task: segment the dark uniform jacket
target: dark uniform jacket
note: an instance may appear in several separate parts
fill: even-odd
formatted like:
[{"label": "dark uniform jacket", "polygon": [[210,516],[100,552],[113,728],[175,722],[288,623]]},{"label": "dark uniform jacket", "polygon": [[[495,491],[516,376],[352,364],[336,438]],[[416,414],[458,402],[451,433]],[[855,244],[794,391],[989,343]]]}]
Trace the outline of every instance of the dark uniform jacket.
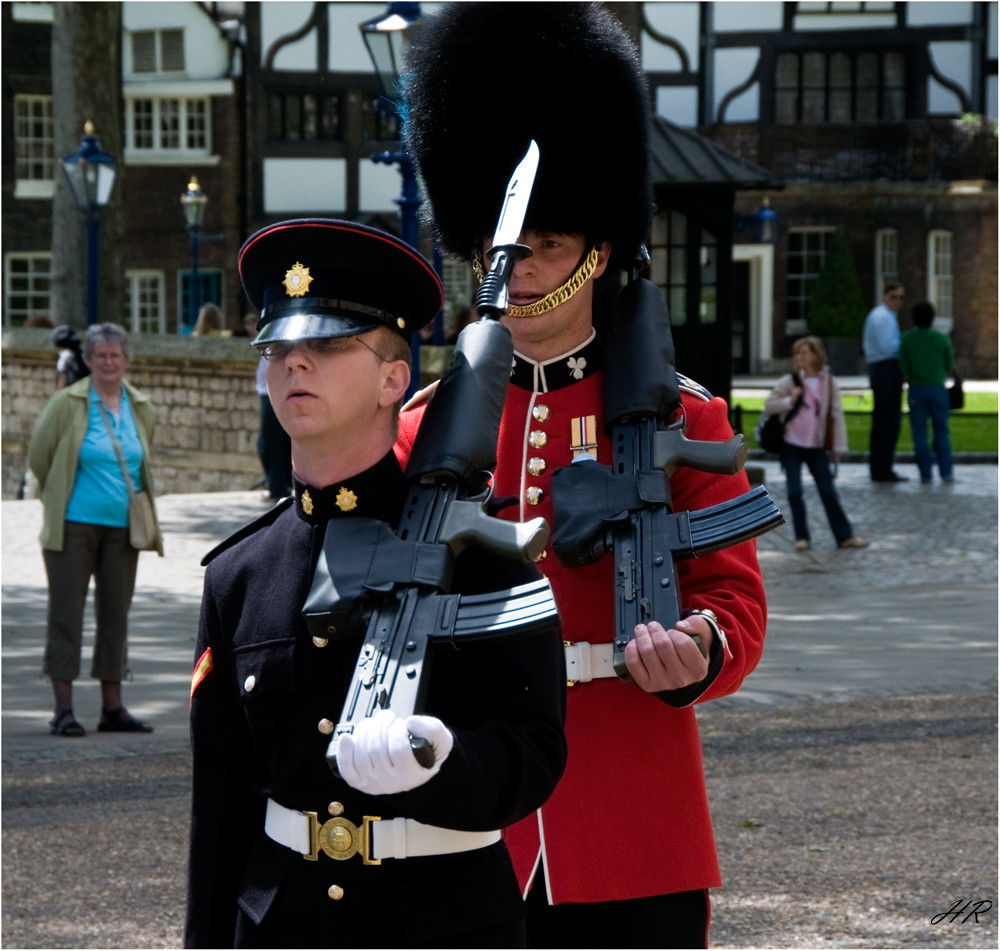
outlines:
[{"label": "dark uniform jacket", "polygon": [[[199,628],[191,712],[194,771],[186,946],[391,947],[462,943],[461,935],[516,922],[523,910],[505,843],[457,854],[386,860],[377,866],[363,864],[360,856],[337,862],[320,852],[317,862],[269,839],[263,832],[266,799],[329,819],[328,804],[342,803],[344,817],[360,827],[363,816],[411,818],[426,824],[471,831],[500,829],[531,813],[550,795],[565,765],[565,670],[559,633],[435,649],[433,672],[425,712],[439,717],[455,734],[454,748],[437,775],[416,790],[390,796],[365,796],[335,777],[324,759],[330,737],[317,726],[324,719],[337,723],[365,629],[361,618],[324,644],[312,640],[300,615],[328,520],[360,516],[393,522],[400,509],[402,478],[394,454],[350,481],[321,489],[296,484],[295,501],[283,503],[209,554]],[[455,590],[468,592],[503,589],[536,577],[532,568],[469,550],[458,558]],[[357,505],[345,515],[336,504],[348,488]],[[335,901],[328,891],[336,884],[343,895]]]}]

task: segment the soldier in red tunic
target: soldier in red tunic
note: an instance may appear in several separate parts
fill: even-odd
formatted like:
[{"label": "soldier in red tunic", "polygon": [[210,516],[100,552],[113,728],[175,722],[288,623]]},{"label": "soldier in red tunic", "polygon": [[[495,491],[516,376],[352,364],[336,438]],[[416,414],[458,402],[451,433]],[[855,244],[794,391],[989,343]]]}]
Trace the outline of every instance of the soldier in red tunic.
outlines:
[{"label": "soldier in red tunic", "polygon": [[[437,239],[446,250],[483,263],[506,181],[529,139],[538,141],[541,158],[521,241],[534,252],[516,265],[509,288],[510,307],[503,321],[513,336],[515,356],[499,442],[494,495],[516,501],[502,514],[520,521],[538,515],[553,519],[552,475],[584,450],[606,465],[613,460],[603,417],[603,348],[595,324],[595,282],[603,275],[616,282],[648,234],[652,206],[647,166],[648,97],[633,44],[612,16],[595,3],[452,4],[428,24],[408,55],[408,145],[422,175]],[[540,566],[552,583],[568,643],[567,769],[555,792],[536,814],[505,830],[527,903],[530,947],[707,947],[709,888],[721,885],[693,704],[735,692],[761,657],[766,620],[765,597],[753,540],[703,557],[676,564],[684,617],[668,629],[656,621],[638,626],[625,658],[634,683],[619,681],[612,668],[614,570],[610,554],[585,567],[567,568],[548,549]],[[670,480],[674,511],[702,509],[747,491],[746,475],[720,476],[682,467]],[[679,375],[687,437],[723,441],[732,436],[725,402]],[[418,405],[403,414],[399,445],[407,450],[423,412]],[[520,83],[510,102],[504,102],[505,83]],[[692,635],[708,649],[703,656]]]}]

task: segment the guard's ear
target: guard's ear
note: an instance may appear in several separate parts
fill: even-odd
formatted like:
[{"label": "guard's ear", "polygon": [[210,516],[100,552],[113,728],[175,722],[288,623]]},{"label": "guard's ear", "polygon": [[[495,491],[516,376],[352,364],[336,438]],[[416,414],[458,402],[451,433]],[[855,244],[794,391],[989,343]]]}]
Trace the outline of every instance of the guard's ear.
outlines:
[{"label": "guard's ear", "polygon": [[603,274],[607,267],[610,257],[611,251],[611,247],[610,243],[606,241],[602,241],[597,246],[598,258],[593,275],[594,280],[598,278]]},{"label": "guard's ear", "polygon": [[409,386],[411,375],[410,367],[405,360],[387,360],[380,363],[381,380],[379,405],[383,407],[393,407],[403,399]]}]

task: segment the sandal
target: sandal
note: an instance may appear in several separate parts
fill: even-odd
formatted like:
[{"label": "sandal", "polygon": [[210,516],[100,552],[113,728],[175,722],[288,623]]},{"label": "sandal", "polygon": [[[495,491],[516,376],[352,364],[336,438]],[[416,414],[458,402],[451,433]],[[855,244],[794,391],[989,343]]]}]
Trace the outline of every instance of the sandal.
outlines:
[{"label": "sandal", "polygon": [[123,705],[112,711],[102,710],[101,718],[97,728],[99,732],[127,732],[150,733],[154,731],[152,726],[132,716]]},{"label": "sandal", "polygon": [[75,719],[72,708],[67,708],[56,715],[54,719],[50,722],[50,732],[54,735],[70,737],[81,737],[86,735],[85,730],[79,722]]}]

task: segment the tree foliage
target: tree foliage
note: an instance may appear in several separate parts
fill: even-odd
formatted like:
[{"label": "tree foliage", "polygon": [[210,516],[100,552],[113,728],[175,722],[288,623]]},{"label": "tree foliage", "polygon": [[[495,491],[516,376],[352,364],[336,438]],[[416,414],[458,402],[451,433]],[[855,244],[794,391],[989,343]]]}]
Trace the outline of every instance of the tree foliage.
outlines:
[{"label": "tree foliage", "polygon": [[867,308],[843,226],[838,228],[833,233],[827,248],[823,266],[811,288],[806,315],[807,325],[811,333],[824,338],[837,337],[860,338]]}]

